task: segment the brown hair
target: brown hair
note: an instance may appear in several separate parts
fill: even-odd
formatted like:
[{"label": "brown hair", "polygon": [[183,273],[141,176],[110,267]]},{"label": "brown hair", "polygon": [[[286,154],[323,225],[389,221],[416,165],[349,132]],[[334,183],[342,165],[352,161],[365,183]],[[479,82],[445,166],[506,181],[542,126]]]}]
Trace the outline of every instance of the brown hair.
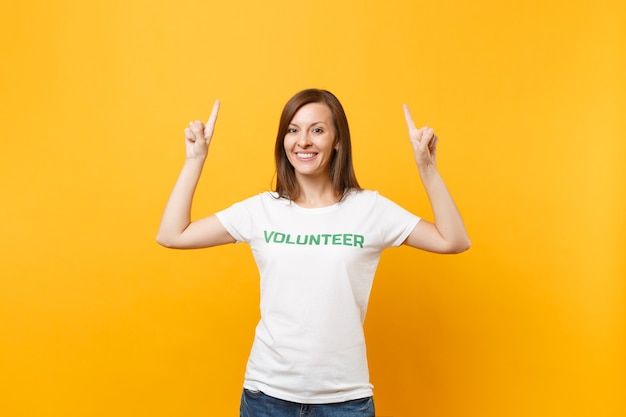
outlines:
[{"label": "brown hair", "polygon": [[333,155],[330,166],[330,179],[337,197],[341,200],[350,189],[361,189],[357,181],[353,168],[350,133],[347,118],[343,108],[338,99],[329,91],[317,89],[306,89],[293,96],[286,104],[281,115],[275,146],[276,180],[275,190],[279,196],[291,200],[298,199],[300,192],[300,188],[296,178],[294,169],[287,157],[284,147],[284,138],[288,131],[289,125],[297,111],[305,105],[312,103],[322,103],[327,105],[331,112],[334,126],[337,148]]}]

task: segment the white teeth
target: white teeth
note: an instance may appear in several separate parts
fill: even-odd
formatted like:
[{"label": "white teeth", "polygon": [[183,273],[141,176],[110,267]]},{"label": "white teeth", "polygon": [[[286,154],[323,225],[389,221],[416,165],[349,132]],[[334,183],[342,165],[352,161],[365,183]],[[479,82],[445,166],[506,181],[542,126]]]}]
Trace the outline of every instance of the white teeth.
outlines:
[{"label": "white teeth", "polygon": [[308,159],[312,158],[317,154],[311,153],[297,153],[298,157],[304,159]]}]

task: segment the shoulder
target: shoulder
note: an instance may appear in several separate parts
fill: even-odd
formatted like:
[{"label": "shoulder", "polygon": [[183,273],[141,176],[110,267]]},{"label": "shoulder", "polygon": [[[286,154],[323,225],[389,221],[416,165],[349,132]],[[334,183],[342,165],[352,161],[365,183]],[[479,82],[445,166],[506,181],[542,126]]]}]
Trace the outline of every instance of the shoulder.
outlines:
[{"label": "shoulder", "polygon": [[262,192],[258,194],[249,197],[234,204],[238,204],[246,206],[251,206],[271,204],[280,202],[281,200],[275,192],[266,191],[268,192]]},{"label": "shoulder", "polygon": [[362,210],[368,207],[378,212],[384,212],[386,213],[395,211],[399,209],[404,210],[402,207],[392,200],[382,195],[379,191],[363,189],[364,190],[351,190],[344,200],[347,202],[346,206],[357,207]]},{"label": "shoulder", "polygon": [[378,191],[366,189],[349,189],[345,194],[344,200],[353,199],[361,199],[370,198],[375,195],[378,194]]},{"label": "shoulder", "polygon": [[364,189],[358,190],[354,189],[347,192],[344,201],[348,202],[361,204],[368,203],[376,203],[379,199],[383,198],[377,190],[372,190]]},{"label": "shoulder", "polygon": [[230,207],[236,207],[244,209],[252,213],[270,212],[278,210],[285,207],[289,207],[291,204],[290,200],[280,197],[276,192],[267,191],[251,196],[234,204]]},{"label": "shoulder", "polygon": [[268,213],[276,211],[276,204],[280,204],[281,199],[277,198],[276,193],[266,192],[262,192],[234,203],[222,210],[215,213],[220,220],[224,222],[234,222],[249,221],[260,216],[264,216]]}]

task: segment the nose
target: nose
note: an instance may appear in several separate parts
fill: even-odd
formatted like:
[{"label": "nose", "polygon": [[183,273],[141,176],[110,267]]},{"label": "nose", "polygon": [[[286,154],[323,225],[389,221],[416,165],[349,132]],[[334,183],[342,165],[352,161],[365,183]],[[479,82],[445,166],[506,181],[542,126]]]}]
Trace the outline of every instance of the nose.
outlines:
[{"label": "nose", "polygon": [[311,142],[309,137],[308,132],[302,132],[298,139],[297,143],[299,147],[304,148],[310,146]]}]

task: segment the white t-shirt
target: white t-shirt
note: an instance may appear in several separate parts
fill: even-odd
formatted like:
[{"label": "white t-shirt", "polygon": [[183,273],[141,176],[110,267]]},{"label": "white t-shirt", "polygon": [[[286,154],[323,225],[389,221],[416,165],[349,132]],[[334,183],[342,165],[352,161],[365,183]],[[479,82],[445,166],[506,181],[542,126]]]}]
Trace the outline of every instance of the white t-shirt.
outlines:
[{"label": "white t-shirt", "polygon": [[374,191],[351,191],[340,203],[321,208],[303,208],[284,198],[277,198],[275,193],[261,193],[215,214],[235,240],[250,244],[260,275],[261,297],[260,306],[261,314],[246,371],[244,387],[284,400],[301,403],[334,403],[371,396],[372,392],[369,376],[363,330],[363,325],[374,275],[383,249],[401,245],[420,219]]}]

